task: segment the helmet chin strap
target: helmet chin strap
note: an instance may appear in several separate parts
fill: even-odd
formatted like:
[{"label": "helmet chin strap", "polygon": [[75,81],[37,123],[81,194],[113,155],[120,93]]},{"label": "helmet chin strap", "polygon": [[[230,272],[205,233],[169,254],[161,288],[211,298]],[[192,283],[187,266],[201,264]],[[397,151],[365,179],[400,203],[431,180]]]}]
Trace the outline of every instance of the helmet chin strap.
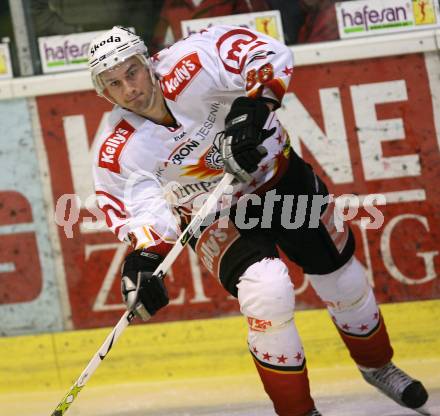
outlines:
[{"label": "helmet chin strap", "polygon": [[157,87],[157,82],[156,78],[155,78],[152,70],[151,67],[148,67],[152,84],[152,92],[147,106],[146,107],[145,112],[150,110],[154,104],[156,97],[157,90],[158,86]]}]

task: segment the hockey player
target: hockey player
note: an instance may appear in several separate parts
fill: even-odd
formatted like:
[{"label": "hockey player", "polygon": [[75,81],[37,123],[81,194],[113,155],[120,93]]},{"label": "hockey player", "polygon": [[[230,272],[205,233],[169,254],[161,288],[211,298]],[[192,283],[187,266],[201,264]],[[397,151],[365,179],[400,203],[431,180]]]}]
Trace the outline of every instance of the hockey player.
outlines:
[{"label": "hockey player", "polygon": [[[365,380],[403,406],[416,409],[423,405],[428,397],[423,385],[393,365],[391,361],[393,354],[385,324],[361,265],[354,255],[354,239],[348,225],[336,229],[332,203],[325,199],[328,192],[325,184],[293,150],[274,110],[279,108],[293,72],[293,56],[288,48],[271,38],[244,28],[218,26],[195,34],[150,58],[146,47],[140,38],[123,28],[116,27],[91,42],[89,66],[96,91],[115,105],[96,147],[94,159],[94,177],[98,204],[105,214],[108,226],[120,240],[130,242],[134,249],[126,258],[122,267],[122,296],[128,306],[138,305],[140,316],[150,316],[169,303],[164,281],[151,274],[173,245],[180,231],[165,190],[172,194],[174,207],[179,213],[184,227],[196,201],[211,192],[226,169],[238,179],[229,195],[232,207],[228,216],[215,217],[192,242],[192,246],[211,273],[218,278],[226,290],[238,299],[241,312],[249,321],[248,346],[260,377],[278,415],[285,416],[319,415],[310,393],[304,351],[294,321],[294,291],[286,265],[280,260],[277,245],[309,275],[312,286],[326,305],[342,339]],[[306,219],[300,227],[292,227],[290,220],[300,206],[298,195],[306,195],[308,203],[303,207]],[[326,202],[314,210],[313,195]],[[239,198],[250,193],[251,204]],[[209,244],[215,244],[218,250],[209,250]]]}]

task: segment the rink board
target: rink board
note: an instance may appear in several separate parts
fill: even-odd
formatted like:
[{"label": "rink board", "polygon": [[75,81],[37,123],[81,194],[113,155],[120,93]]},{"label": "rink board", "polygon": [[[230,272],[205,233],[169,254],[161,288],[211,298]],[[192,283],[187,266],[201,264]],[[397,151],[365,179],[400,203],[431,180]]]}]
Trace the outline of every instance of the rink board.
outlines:
[{"label": "rink board", "polygon": [[[171,383],[184,379],[217,378],[255,374],[252,361],[246,347],[246,324],[242,317],[227,318],[131,326],[125,332],[93,376],[88,385],[93,386],[142,382],[156,382]],[[27,391],[56,391],[67,389],[78,377],[109,332],[110,328],[85,330],[44,335],[36,335],[7,338],[0,338],[0,394],[9,394]],[[434,384],[440,389],[440,300],[382,305],[382,309],[392,341],[397,362],[407,362],[413,367],[419,367],[423,374],[430,371],[437,378]],[[344,369],[351,361],[346,350],[325,310],[299,311],[295,318],[304,344],[309,368],[318,369],[323,374],[334,369],[339,375],[352,373],[352,369]]]},{"label": "rink board", "polygon": [[[297,64],[292,81],[278,114],[290,136],[293,148],[310,162],[335,195],[348,194],[359,195],[362,206],[350,223],[356,238],[356,257],[362,262],[379,302],[386,303],[440,299],[440,84],[439,31],[426,31],[421,33],[359,41],[354,40],[293,47]],[[91,149],[108,116],[110,104],[91,90],[89,75],[82,73],[73,73],[0,82],[0,120],[7,133],[0,138],[0,163],[8,174],[0,179],[0,331],[3,336],[111,326],[125,310],[120,295],[120,264],[127,250],[106,228],[93,208],[85,204],[94,193],[91,173]],[[185,249],[168,274],[167,283],[171,304],[153,319],[154,323],[211,318],[238,314],[238,304],[190,251]],[[318,308],[323,305],[312,289],[308,277],[292,263],[288,264],[295,287],[297,310]],[[383,214],[383,224],[377,229],[367,229],[361,225],[361,218],[371,218],[362,196],[378,193],[386,195],[387,204],[376,207]],[[68,210],[67,214],[77,218],[70,229],[56,224],[60,217],[53,214],[66,194],[77,195],[81,204]]]}]

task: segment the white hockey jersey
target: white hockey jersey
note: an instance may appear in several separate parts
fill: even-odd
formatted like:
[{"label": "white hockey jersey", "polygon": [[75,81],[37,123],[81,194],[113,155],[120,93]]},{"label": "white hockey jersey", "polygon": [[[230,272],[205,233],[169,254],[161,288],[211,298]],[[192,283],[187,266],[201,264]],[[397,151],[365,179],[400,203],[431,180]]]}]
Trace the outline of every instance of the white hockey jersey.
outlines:
[{"label": "white hockey jersey", "polygon": [[[96,142],[94,154],[94,176],[98,205],[105,215],[107,224],[120,240],[130,241],[135,248],[147,248],[159,252],[177,239],[179,227],[171,205],[180,213],[191,214],[195,199],[213,189],[223,175],[223,166],[219,152],[219,134],[224,128],[224,120],[235,98],[246,95],[253,97],[263,96],[280,103],[289,84],[293,69],[293,55],[286,46],[267,36],[241,27],[216,26],[193,35],[160,52],[151,59],[167,106],[179,124],[177,128],[164,127],[117,106],[111,112],[106,128]],[[257,190],[274,177],[286,163],[289,146],[287,135],[273,111],[264,126],[268,129],[275,127],[275,133],[263,142],[269,154],[263,159],[249,184],[240,184],[234,187],[233,202],[243,195]]]}]

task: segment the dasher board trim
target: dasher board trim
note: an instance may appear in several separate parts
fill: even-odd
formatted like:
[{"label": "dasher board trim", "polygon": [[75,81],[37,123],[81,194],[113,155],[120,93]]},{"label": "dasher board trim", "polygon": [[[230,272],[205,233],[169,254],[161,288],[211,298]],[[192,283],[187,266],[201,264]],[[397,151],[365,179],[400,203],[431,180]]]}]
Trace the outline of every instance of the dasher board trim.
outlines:
[{"label": "dasher board trim", "polygon": [[[422,30],[409,33],[390,34],[372,37],[316,43],[290,47],[295,56],[295,66],[302,66],[352,60],[427,52],[439,50],[440,41],[440,29]],[[32,97],[71,92],[85,91],[93,89],[91,80],[88,71],[80,71],[49,75],[41,75],[29,77],[24,77],[0,81],[0,99]]]}]

